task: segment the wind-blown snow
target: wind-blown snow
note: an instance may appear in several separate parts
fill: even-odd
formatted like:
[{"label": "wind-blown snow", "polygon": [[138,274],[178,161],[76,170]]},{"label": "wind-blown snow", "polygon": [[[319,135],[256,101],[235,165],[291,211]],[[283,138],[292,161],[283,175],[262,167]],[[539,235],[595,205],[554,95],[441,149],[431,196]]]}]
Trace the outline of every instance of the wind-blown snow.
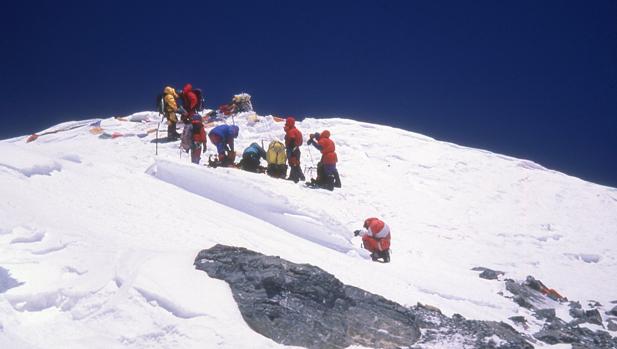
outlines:
[{"label": "wind-blown snow", "polygon": [[0,172],[7,172],[7,170],[11,170],[26,177],[29,177],[37,175],[49,175],[55,171],[60,171],[62,168],[61,164],[55,159],[43,156],[34,151],[30,151],[9,143],[0,143]]},{"label": "wind-blown snow", "polygon": [[[528,312],[498,293],[506,291],[501,283],[480,279],[471,267],[482,266],[504,271],[507,278],[520,279],[531,274],[570,299],[585,301],[593,299],[608,307],[616,299],[617,251],[617,190],[593,184],[550,170],[532,162],[442,142],[412,132],[345,119],[307,119],[296,124],[304,134],[329,129],[336,144],[343,187],[332,192],[308,189],[299,184],[237,170],[192,165],[177,143],[158,144],[158,158],[152,142],[159,119],[156,113],[142,112],[123,119],[93,120],[61,124],[29,144],[23,138],[0,142],[0,268],[14,286],[0,293],[0,348],[182,348],[211,347],[234,348],[275,348],[284,347],[253,332],[243,321],[227,285],[193,269],[192,262],[198,251],[218,243],[240,246],[295,262],[317,265],[345,282],[409,306],[419,302],[436,306],[448,315],[459,313],[468,318],[503,321]],[[371,263],[352,232],[369,216],[380,216],[392,227],[392,262],[388,264]],[[246,114],[234,119],[242,127],[236,148],[283,138],[282,124],[268,116],[247,122]],[[303,145],[302,161],[308,178],[318,160],[318,152]]]},{"label": "wind-blown snow", "polygon": [[[296,193],[293,203],[288,194],[284,195],[270,189],[272,184],[271,179],[259,174],[241,172],[234,169],[224,169],[198,168],[165,160],[160,160],[147,171],[155,177],[199,195],[258,218],[274,225],[290,233],[341,252],[347,252],[355,249],[351,243],[348,230],[327,212],[329,207],[323,207],[322,203],[306,196],[299,195],[305,189],[291,183],[279,183]],[[248,182],[247,177],[254,177]]]}]

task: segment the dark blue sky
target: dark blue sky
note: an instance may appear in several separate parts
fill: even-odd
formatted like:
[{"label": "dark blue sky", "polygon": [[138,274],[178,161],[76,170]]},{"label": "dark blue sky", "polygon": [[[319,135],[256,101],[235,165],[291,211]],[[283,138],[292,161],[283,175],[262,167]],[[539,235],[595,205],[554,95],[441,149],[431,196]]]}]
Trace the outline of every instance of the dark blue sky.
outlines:
[{"label": "dark blue sky", "polygon": [[154,97],[166,83],[179,88],[188,81],[203,89],[210,107],[230,101],[232,93],[251,92],[256,110],[261,114],[308,116],[341,116],[400,127],[444,140],[528,159],[584,179],[617,187],[617,1],[302,1],[98,2],[37,1],[4,4],[1,16],[0,65],[1,139],[31,133],[63,121],[125,114],[153,108]]}]

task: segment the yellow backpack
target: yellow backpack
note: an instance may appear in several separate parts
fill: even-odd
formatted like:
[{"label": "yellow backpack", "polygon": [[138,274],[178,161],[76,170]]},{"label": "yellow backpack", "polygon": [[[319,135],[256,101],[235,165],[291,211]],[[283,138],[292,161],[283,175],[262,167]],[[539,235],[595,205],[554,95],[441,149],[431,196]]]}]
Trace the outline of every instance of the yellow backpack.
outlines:
[{"label": "yellow backpack", "polygon": [[266,157],[267,163],[270,165],[286,165],[286,150],[284,144],[279,141],[273,140],[269,145]]}]

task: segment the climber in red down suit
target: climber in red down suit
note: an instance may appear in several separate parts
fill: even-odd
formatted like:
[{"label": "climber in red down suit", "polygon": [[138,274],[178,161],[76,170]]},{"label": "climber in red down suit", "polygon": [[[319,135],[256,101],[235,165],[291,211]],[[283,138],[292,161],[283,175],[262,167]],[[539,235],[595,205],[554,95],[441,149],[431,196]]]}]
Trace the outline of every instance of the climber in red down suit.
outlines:
[{"label": "climber in red down suit", "polygon": [[362,236],[363,246],[366,249],[371,252],[371,257],[373,261],[378,261],[379,258],[382,258],[384,263],[390,262],[390,250],[389,252],[391,238],[389,226],[381,220],[377,218],[369,218],[364,221],[363,229],[354,231],[354,236]]}]

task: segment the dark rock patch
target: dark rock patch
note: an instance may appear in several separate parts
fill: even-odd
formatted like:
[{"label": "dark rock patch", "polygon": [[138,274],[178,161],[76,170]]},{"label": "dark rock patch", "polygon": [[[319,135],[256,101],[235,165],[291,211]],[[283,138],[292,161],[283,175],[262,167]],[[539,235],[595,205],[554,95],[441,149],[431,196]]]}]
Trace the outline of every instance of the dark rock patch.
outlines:
[{"label": "dark rock patch", "polygon": [[585,316],[586,322],[598,325],[603,326],[602,319],[601,315],[598,309],[592,309],[594,310],[589,310],[585,311]]},{"label": "dark rock patch", "polygon": [[608,322],[607,329],[610,331],[617,331],[617,321],[613,320],[614,319],[609,319]]},{"label": "dark rock patch", "polygon": [[543,304],[545,300],[543,295],[528,287],[524,284],[517,283],[517,282],[511,279],[507,279],[505,282],[506,289],[513,295],[513,301],[522,307],[533,310],[537,310],[539,308],[534,304]]},{"label": "dark rock patch", "polygon": [[579,302],[570,302],[569,306],[570,306],[569,314],[576,320],[571,321],[574,324],[589,323],[598,325],[603,326],[602,318],[600,313],[598,309],[584,310]]},{"label": "dark rock patch", "polygon": [[[436,343],[452,343],[454,338],[468,338],[462,343],[458,343],[462,347],[469,347],[485,349],[493,348],[508,349],[529,349],[534,348],[524,338],[523,336],[510,326],[502,322],[468,320],[460,315],[456,314],[451,318],[443,317],[439,325],[428,323],[421,323],[420,328],[424,331],[424,335],[420,340],[413,348],[431,347]],[[492,341],[493,336],[499,337],[499,344]]]},{"label": "dark rock patch", "polygon": [[500,271],[496,271],[488,268],[482,267],[476,267],[471,270],[478,271],[482,271],[479,275],[479,277],[484,279],[491,280],[497,280],[500,275],[504,275],[504,272]]},{"label": "dark rock patch", "polygon": [[617,340],[612,337],[608,332],[602,331],[593,331],[587,328],[578,326],[572,326],[561,321],[554,321],[546,326],[540,331],[534,335],[534,337],[546,343],[551,344],[566,343],[573,344],[573,348],[613,349],[617,348]]},{"label": "dark rock patch", "polygon": [[562,296],[555,290],[546,286],[540,281],[531,276],[527,276],[524,285],[529,288],[534,290],[547,297],[559,302],[563,302],[567,301],[567,298]]},{"label": "dark rock patch", "polygon": [[570,302],[569,307],[570,307],[569,312],[570,316],[571,316],[576,319],[584,319],[585,317],[585,312],[582,308],[581,304],[578,302]]},{"label": "dark rock patch", "polygon": [[556,318],[556,314],[555,309],[551,308],[548,308],[544,309],[539,309],[535,312],[535,316],[539,319],[544,319],[548,321],[552,321]]},{"label": "dark rock patch", "polygon": [[503,274],[504,273],[499,274],[498,272],[491,270],[486,270],[481,273],[480,273],[479,277],[485,279],[490,280],[494,280],[498,279],[498,276]]},{"label": "dark rock patch", "polygon": [[525,324],[527,323],[527,321],[524,316],[513,316],[509,318],[509,319],[516,323]]},{"label": "dark rock patch", "polygon": [[617,316],[617,306],[616,306],[614,307],[609,311],[605,313],[608,315]]},{"label": "dark rock patch", "polygon": [[[568,323],[557,317],[554,308],[545,308],[551,303],[547,298],[560,303],[565,302],[566,298],[561,296],[556,292],[552,292],[538,280],[528,275],[526,281],[519,283],[509,279],[505,281],[507,290],[513,295],[512,300],[521,306],[531,310],[536,318],[545,320],[545,324],[541,330],[533,335],[537,339],[549,344],[567,343],[578,349],[590,348],[605,349],[617,349],[617,339],[612,337],[607,331],[595,331],[579,325],[587,323],[603,326],[602,318],[598,309],[584,310],[580,302],[572,301],[568,303],[569,314],[575,319]],[[509,319],[518,322],[514,318]],[[559,305],[554,301],[552,304]]]},{"label": "dark rock patch", "polygon": [[[199,253],[195,261],[196,268],[205,271],[211,277],[224,280],[229,283],[234,297],[247,324],[255,331],[281,344],[315,348],[343,348],[354,345],[378,348],[419,348],[436,343],[448,343],[455,340],[462,345],[477,348],[499,348],[504,349],[533,348],[522,335],[505,323],[498,322],[467,320],[460,316],[446,317],[437,308],[419,304],[413,307],[405,307],[381,297],[358,288],[342,284],[338,279],[317,267],[305,264],[295,264],[277,257],[267,256],[242,248],[217,245]],[[498,344],[491,339],[499,337]]]}]

